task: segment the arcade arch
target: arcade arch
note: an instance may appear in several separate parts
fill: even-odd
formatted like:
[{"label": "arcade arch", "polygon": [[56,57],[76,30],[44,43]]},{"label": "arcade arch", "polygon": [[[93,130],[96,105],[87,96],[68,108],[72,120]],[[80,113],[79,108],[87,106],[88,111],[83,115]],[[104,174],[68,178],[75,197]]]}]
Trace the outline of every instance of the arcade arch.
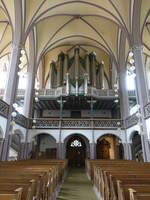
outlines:
[{"label": "arcade arch", "polygon": [[123,159],[124,155],[124,151],[122,143],[121,143],[119,138],[116,136],[112,134],[106,134],[102,136],[97,139],[96,152],[97,159]]},{"label": "arcade arch", "polygon": [[39,159],[44,159],[42,158],[51,159],[56,159],[57,153],[57,148],[56,139],[52,136],[49,134],[45,133],[42,133],[38,134],[32,138],[32,145],[31,158],[36,159],[34,158]]},{"label": "arcade arch", "polygon": [[83,167],[85,163],[85,159],[89,158],[90,154],[90,149],[89,140],[84,136],[80,134],[76,133],[68,136],[64,141],[64,157],[68,159],[69,165],[72,167]]}]

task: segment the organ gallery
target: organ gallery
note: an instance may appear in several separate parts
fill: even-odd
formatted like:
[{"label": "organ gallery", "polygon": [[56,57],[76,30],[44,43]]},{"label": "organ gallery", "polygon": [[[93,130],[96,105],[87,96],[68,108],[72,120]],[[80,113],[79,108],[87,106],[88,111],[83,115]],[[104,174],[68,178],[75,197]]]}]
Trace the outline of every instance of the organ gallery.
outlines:
[{"label": "organ gallery", "polygon": [[150,4],[148,0],[66,0],[0,0],[0,200],[64,200],[71,199],[94,200],[98,199],[107,200],[150,200],[150,168],[149,164],[150,160]]}]

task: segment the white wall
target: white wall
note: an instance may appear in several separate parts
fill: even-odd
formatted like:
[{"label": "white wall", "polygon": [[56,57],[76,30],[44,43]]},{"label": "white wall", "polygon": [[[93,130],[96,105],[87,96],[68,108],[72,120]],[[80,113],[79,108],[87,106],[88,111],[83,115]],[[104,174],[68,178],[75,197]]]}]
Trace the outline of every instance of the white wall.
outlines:
[{"label": "white wall", "polygon": [[[63,143],[66,138],[70,135],[75,134],[80,134],[86,137],[89,141],[89,143],[92,143],[92,132],[94,131],[87,129],[77,129],[79,130],[71,129],[66,130],[68,129],[63,130],[62,128],[61,133],[61,142]],[[28,138],[28,142],[31,142],[33,137],[34,138],[37,135],[42,133],[46,133],[54,137],[57,143],[59,142],[59,136],[60,130],[58,129],[40,129],[30,129],[28,133],[29,137]],[[94,130],[95,143],[96,141],[97,143],[97,139],[103,135],[112,134],[118,137],[122,140],[123,144],[125,141],[125,134],[124,130],[119,131],[117,130]]]},{"label": "white wall", "polygon": [[0,125],[3,135],[3,139],[4,137],[4,136],[6,129],[7,119],[1,116],[0,117]]}]

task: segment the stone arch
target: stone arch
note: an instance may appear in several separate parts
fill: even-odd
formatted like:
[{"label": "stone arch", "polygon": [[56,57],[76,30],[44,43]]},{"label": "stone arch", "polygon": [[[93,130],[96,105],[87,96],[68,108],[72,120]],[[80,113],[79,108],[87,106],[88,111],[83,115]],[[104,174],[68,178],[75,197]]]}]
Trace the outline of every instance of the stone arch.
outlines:
[{"label": "stone arch", "polygon": [[50,159],[56,159],[57,151],[57,146],[56,139],[50,134],[43,132],[41,132],[33,136],[32,137],[32,145],[31,158],[41,159],[45,158]]},{"label": "stone arch", "polygon": [[11,135],[11,143],[9,151],[9,160],[14,160],[21,159],[22,143],[26,142],[25,141],[24,135],[23,134],[21,130],[20,129],[16,129],[12,132],[14,133]]},{"label": "stone arch", "polygon": [[30,141],[34,140],[34,137],[39,135],[42,134],[46,134],[50,136],[55,140],[58,141],[57,136],[56,138],[57,134],[56,135],[51,133],[48,132],[50,131],[40,131],[36,130],[34,133],[33,131],[31,135],[30,133],[30,137],[28,142],[32,142]]},{"label": "stone arch", "polygon": [[[87,137],[77,132],[78,133],[71,134],[69,135],[65,138],[63,146],[64,158],[69,158],[67,157],[68,153],[69,149],[68,150],[69,146],[67,146],[71,144],[71,142],[76,141],[78,141],[82,143],[82,147],[80,148],[85,148],[80,151],[80,152],[84,154],[84,158],[82,160],[82,164],[80,165],[84,165],[84,160],[85,158],[89,158],[90,156],[90,146],[89,141]],[[80,153],[79,156],[80,158]],[[76,157],[75,155],[74,157]]]},{"label": "stone arch", "polygon": [[77,134],[83,137],[84,137],[89,143],[91,138],[89,137],[85,134],[80,131],[74,132],[76,131],[69,133],[68,135],[64,135],[62,138],[62,142],[64,143],[67,138],[73,136],[71,135]]},{"label": "stone arch", "polygon": [[123,138],[117,133],[117,130],[114,132],[106,130],[105,132],[104,130],[102,134],[100,130],[100,133],[95,136],[95,143],[97,143],[97,140],[102,137],[108,135],[116,136],[119,140],[119,141],[123,142]]},{"label": "stone arch", "polygon": [[109,133],[108,134],[104,134],[100,136],[97,140],[96,149],[96,154],[98,159],[123,159],[124,155],[124,149],[121,138],[118,135]]},{"label": "stone arch", "polygon": [[20,129],[15,129],[13,133],[13,136],[15,134],[19,136],[20,138],[20,142],[25,142],[25,138],[24,135]]}]

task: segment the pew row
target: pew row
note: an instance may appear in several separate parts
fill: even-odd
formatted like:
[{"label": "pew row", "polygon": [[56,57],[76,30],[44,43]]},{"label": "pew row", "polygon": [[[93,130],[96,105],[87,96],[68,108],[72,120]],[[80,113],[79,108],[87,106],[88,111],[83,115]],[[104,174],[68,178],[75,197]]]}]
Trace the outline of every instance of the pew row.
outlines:
[{"label": "pew row", "polygon": [[55,199],[57,191],[64,178],[67,169],[68,161],[66,160],[30,160],[22,161],[24,160],[20,161],[12,161],[0,162],[0,200],[50,200]]},{"label": "pew row", "polygon": [[86,163],[86,168],[88,175],[92,181],[98,195],[99,199],[108,200],[146,200],[150,199],[150,163],[139,163],[135,161],[115,160],[86,160],[85,165]]}]

